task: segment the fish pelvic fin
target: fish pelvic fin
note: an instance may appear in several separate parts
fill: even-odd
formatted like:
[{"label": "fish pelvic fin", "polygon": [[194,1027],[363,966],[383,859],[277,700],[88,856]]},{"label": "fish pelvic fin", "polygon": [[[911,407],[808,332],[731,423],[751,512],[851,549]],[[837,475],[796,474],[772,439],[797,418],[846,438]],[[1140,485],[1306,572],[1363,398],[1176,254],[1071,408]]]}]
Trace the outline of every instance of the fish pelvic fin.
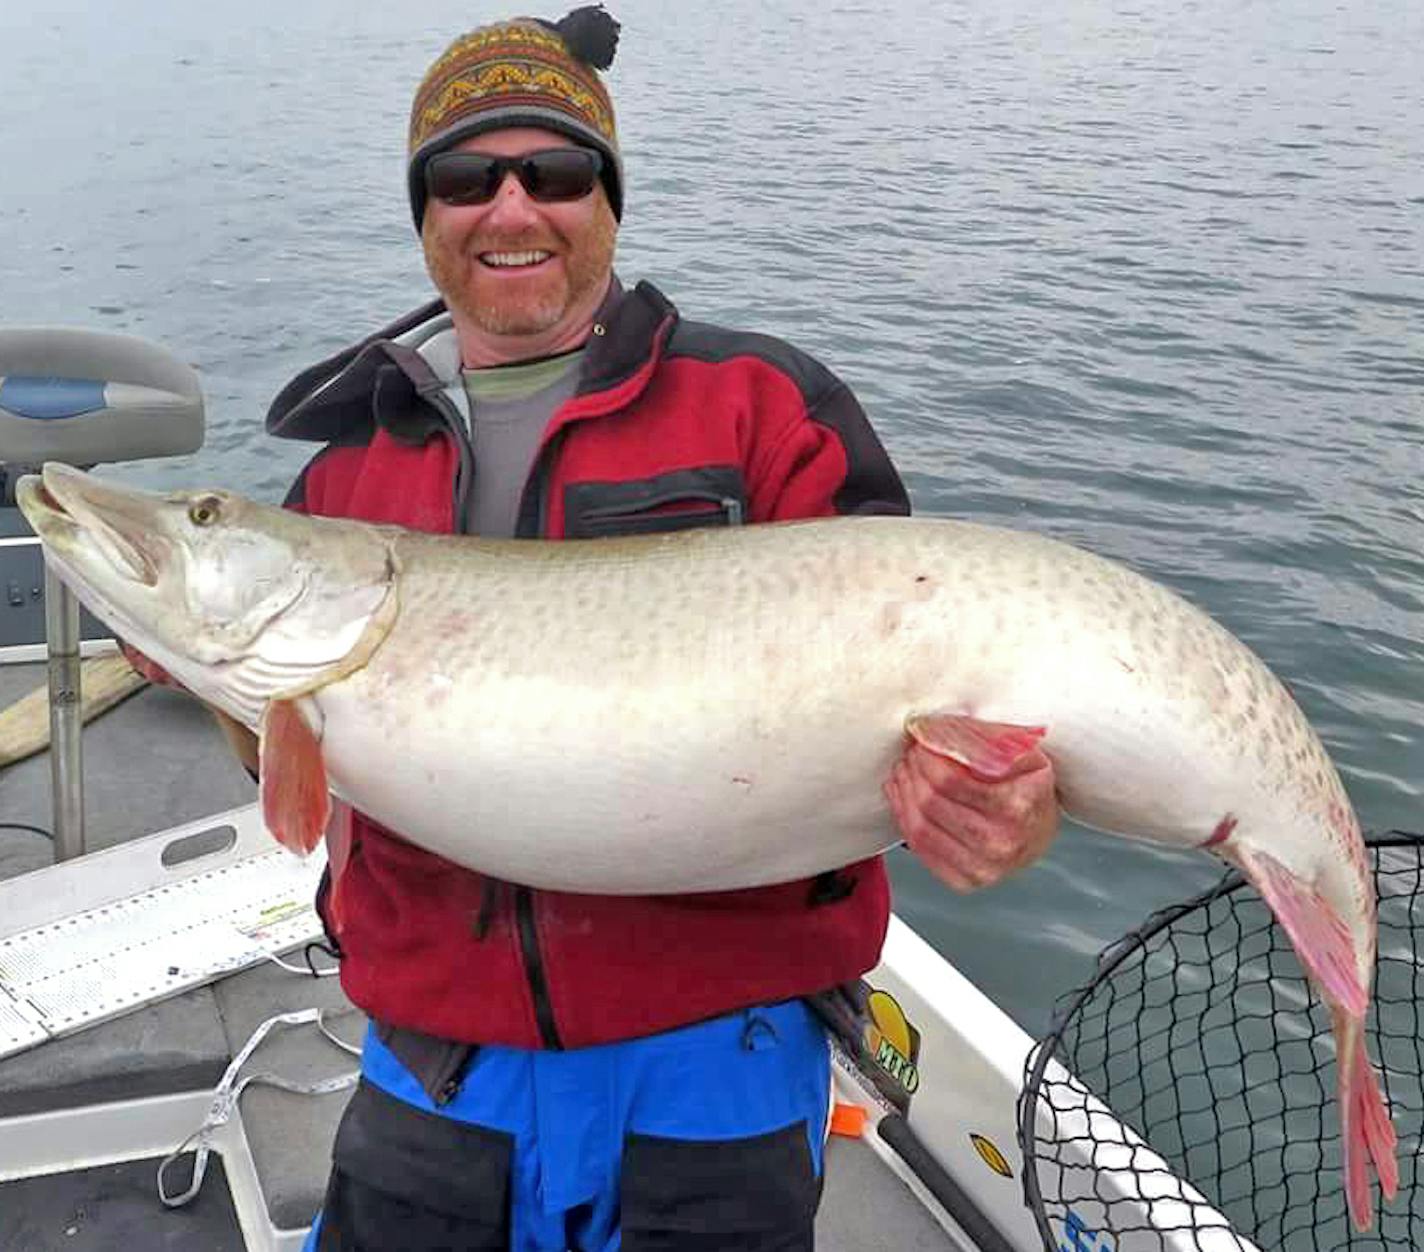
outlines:
[{"label": "fish pelvic fin", "polygon": [[1368,1166],[1372,1165],[1386,1202],[1397,1195],[1399,1178],[1396,1134],[1382,1095],[1378,1075],[1367,1054],[1362,1021],[1333,1008],[1332,1015],[1337,1047],[1337,1087],[1342,1120],[1342,1139],[1348,1209],[1356,1230],[1367,1231],[1373,1224],[1373,1199],[1369,1185]]},{"label": "fish pelvic fin", "polygon": [[906,718],[905,731],[928,750],[958,763],[983,781],[999,781],[1015,775],[1017,763],[1032,751],[1046,732],[1046,728],[984,721],[963,714],[921,714]]},{"label": "fish pelvic fin", "polygon": [[330,877],[330,888],[327,898],[327,920],[330,932],[335,936],[339,944],[345,921],[341,884],[345,869],[350,859],[353,837],[354,813],[350,805],[335,796],[330,796],[330,813],[325,830],[325,836]]},{"label": "fish pelvic fin", "polygon": [[349,860],[353,836],[353,810],[349,804],[333,796],[330,799],[330,814],[324,830],[329,862],[334,880],[339,880]]},{"label": "fish pelvic fin", "polygon": [[288,849],[302,856],[308,855],[324,835],[332,809],[326,772],[319,741],[291,700],[273,700],[264,709],[259,736],[259,790],[263,819],[270,833]]}]

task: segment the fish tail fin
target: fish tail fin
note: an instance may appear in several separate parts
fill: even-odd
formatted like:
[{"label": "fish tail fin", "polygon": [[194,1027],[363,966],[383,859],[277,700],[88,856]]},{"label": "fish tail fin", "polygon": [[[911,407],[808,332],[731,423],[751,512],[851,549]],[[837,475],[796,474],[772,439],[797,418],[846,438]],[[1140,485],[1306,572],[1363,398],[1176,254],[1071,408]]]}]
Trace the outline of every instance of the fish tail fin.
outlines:
[{"label": "fish tail fin", "polygon": [[905,723],[906,732],[924,747],[937,754],[955,761],[984,781],[995,781],[1012,776],[1020,759],[1032,751],[1046,732],[1046,728],[989,722],[960,714],[923,714],[911,716]]},{"label": "fish tail fin", "polygon": [[259,749],[259,789],[263,819],[271,834],[288,849],[302,856],[309,854],[324,835],[332,808],[326,772],[318,740],[291,700],[276,700],[269,703],[262,716]]},{"label": "fish tail fin", "polygon": [[1332,1010],[1337,1046],[1338,1091],[1342,1120],[1342,1141],[1348,1206],[1353,1224],[1360,1232],[1370,1228],[1374,1219],[1368,1167],[1372,1165],[1385,1200],[1393,1200],[1398,1190],[1397,1138],[1380,1089],[1379,1077],[1366,1052],[1362,1019],[1349,1017],[1338,1009]]},{"label": "fish tail fin", "polygon": [[1220,852],[1238,865],[1259,890],[1286,931],[1301,962],[1330,1007],[1336,1042],[1338,1087],[1347,1201],[1356,1229],[1367,1230],[1374,1219],[1367,1165],[1372,1162],[1386,1200],[1394,1197],[1398,1187],[1396,1137],[1375,1070],[1367,1055],[1363,1027],[1370,991],[1362,976],[1353,933],[1337,911],[1319,892],[1269,854],[1226,843]]}]

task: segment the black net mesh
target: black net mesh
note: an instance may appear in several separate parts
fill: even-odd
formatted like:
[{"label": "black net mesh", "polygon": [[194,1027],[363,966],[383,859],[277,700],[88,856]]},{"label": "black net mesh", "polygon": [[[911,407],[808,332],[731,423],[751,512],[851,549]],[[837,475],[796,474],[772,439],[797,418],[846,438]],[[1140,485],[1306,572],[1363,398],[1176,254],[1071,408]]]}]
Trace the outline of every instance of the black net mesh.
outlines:
[{"label": "black net mesh", "polygon": [[[1048,1249],[1171,1248],[1220,1252],[1249,1247],[1290,1252],[1424,1249],[1424,1208],[1415,1186],[1424,1095],[1421,1091],[1420,952],[1415,916],[1423,917],[1424,836],[1395,832],[1367,840],[1379,898],[1379,950],[1374,1009],[1366,1031],[1371,1055],[1379,1064],[1399,1143],[1400,1189],[1366,1234],[1355,1232],[1346,1214],[1330,1017],[1310,988],[1284,934],[1258,896],[1235,872],[1195,900],[1163,911],[1103,953],[1091,984],[1063,1000],[1052,1031],[1031,1055],[1019,1112],[1027,1198]],[[1103,1104],[1152,1147],[1125,1142]],[[1189,1180],[1199,1195],[1181,1192],[1171,1175]],[[1135,1193],[1153,1204],[1122,1203]]]}]

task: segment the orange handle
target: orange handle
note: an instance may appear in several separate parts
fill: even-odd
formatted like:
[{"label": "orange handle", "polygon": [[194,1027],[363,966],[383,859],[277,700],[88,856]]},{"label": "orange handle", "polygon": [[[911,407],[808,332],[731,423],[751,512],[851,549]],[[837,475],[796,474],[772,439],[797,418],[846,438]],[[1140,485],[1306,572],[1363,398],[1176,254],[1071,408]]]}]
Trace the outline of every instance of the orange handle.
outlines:
[{"label": "orange handle", "polygon": [[858,1138],[863,1135],[867,1119],[867,1111],[863,1106],[836,1102],[833,1109],[830,1124],[830,1134],[851,1138]]}]

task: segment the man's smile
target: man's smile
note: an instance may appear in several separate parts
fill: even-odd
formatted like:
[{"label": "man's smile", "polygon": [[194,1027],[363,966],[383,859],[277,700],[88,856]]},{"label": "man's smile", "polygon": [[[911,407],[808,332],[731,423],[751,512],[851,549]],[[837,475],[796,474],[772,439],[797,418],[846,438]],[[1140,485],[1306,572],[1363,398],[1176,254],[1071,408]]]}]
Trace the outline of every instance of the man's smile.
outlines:
[{"label": "man's smile", "polygon": [[488,251],[479,253],[478,258],[484,266],[497,269],[519,269],[528,270],[542,266],[552,258],[554,254],[541,248],[516,251]]}]

